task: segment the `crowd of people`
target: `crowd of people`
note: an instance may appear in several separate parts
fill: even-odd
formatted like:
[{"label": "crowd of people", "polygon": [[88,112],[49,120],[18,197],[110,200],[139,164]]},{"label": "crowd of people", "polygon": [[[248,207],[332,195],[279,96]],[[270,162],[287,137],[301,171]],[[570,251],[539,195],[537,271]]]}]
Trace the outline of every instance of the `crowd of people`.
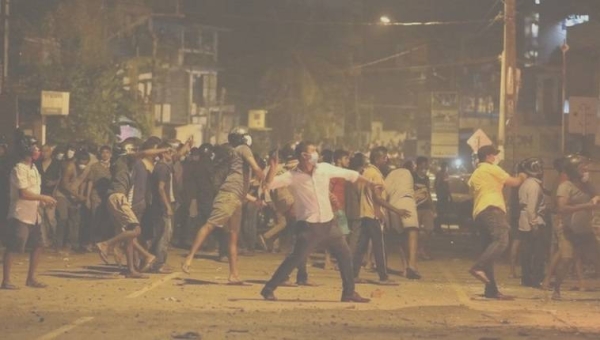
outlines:
[{"label": "crowd of people", "polygon": [[[401,234],[401,273],[410,280],[422,279],[417,260],[431,258],[427,240],[436,231],[436,214],[446,211],[452,199],[447,163],[441,163],[432,186],[429,160],[423,156],[395,167],[389,163],[390,152],[384,147],[376,147],[366,153],[352,153],[345,149],[319,151],[316,144],[306,141],[291,144],[273,151],[265,161],[252,151],[252,139],[247,128],[239,127],[230,132],[227,144],[194,146],[194,141],[128,138],[114,147],[107,145],[96,147],[77,142],[65,146],[48,144],[40,146],[36,138],[19,133],[10,149],[5,139],[0,142],[0,214],[7,217],[2,226],[2,237],[6,246],[1,289],[17,289],[10,279],[13,254],[32,249],[26,286],[41,288],[47,286],[36,278],[36,271],[42,248],[73,253],[97,252],[105,263],[125,261],[127,278],[145,278],[147,272],[169,273],[175,270],[167,264],[168,249],[174,246],[190,249],[180,269],[190,274],[196,253],[209,243],[219,249],[219,260],[229,262],[229,285],[245,285],[239,274],[238,255],[256,250],[277,251],[291,234],[293,249],[260,292],[266,300],[276,300],[274,290],[281,285],[315,285],[308,278],[307,259],[315,251],[325,251],[325,267],[339,270],[343,287],[341,302],[369,302],[355,291],[355,283],[366,283],[395,286],[388,272],[388,234]],[[532,158],[521,161],[513,177],[497,165],[498,149],[484,145],[477,153],[479,163],[468,181],[474,198],[473,215],[476,230],[482,237],[483,252],[468,272],[485,284],[484,297],[503,300],[512,299],[499,291],[494,274],[494,264],[508,249],[512,225],[514,243],[520,244],[522,283],[526,287],[549,288],[553,277],[553,297],[560,300],[562,284],[574,263],[583,289],[582,263],[588,258],[594,264],[599,263],[598,244],[592,224],[594,210],[600,209],[600,200],[589,180],[588,160],[578,154],[558,159],[555,165],[561,181],[554,193],[543,186],[544,168],[540,159]],[[377,272],[379,280],[370,282],[359,277],[361,268],[366,265]],[[505,187],[515,188],[508,210],[503,191]],[[289,279],[295,268],[297,272],[295,283]]]}]

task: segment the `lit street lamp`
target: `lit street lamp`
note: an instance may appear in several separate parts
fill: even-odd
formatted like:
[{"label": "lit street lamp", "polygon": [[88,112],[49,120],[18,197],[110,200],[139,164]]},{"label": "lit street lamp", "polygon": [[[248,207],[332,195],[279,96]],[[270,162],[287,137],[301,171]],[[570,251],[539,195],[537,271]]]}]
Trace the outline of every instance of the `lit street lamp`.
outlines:
[{"label": "lit street lamp", "polygon": [[391,19],[387,16],[382,16],[380,19],[380,21],[381,23],[386,25],[391,23]]}]

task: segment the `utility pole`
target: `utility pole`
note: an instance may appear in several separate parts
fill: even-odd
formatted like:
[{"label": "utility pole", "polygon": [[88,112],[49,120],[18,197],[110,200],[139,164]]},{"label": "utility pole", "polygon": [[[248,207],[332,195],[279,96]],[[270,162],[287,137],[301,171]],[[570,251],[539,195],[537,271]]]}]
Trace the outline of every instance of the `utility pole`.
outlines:
[{"label": "utility pole", "polygon": [[505,7],[504,10],[504,48],[502,56],[501,83],[499,121],[498,132],[498,148],[505,156],[506,130],[507,124],[511,129],[515,125],[516,97],[516,71],[517,67],[516,62],[516,0],[504,0]]},{"label": "utility pole", "polygon": [[0,87],[0,93],[6,92],[8,81],[9,47],[9,28],[10,4],[10,0],[3,0],[3,4],[2,15],[4,24],[3,45],[2,71],[2,77]]}]

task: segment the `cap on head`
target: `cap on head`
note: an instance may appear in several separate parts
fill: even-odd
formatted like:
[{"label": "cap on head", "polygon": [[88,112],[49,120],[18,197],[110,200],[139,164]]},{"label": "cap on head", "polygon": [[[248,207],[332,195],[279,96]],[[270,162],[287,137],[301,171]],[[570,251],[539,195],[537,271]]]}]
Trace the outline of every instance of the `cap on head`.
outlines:
[{"label": "cap on head", "polygon": [[487,158],[488,156],[493,155],[498,155],[500,152],[495,146],[491,145],[487,145],[479,148],[477,152],[477,154],[479,162],[484,162]]}]

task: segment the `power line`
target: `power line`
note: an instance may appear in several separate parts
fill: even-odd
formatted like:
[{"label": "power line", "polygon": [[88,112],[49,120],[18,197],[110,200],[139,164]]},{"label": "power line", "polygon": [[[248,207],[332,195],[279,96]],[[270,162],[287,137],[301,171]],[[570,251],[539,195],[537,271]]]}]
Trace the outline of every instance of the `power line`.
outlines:
[{"label": "power line", "polygon": [[223,17],[259,22],[264,22],[280,24],[290,24],[313,25],[320,25],[324,26],[331,25],[333,26],[338,25],[343,25],[354,26],[358,25],[363,26],[433,26],[459,25],[470,24],[486,23],[490,20],[477,20],[455,21],[438,21],[416,22],[391,22],[389,23],[373,22],[337,21],[315,21],[305,20],[283,19],[276,19],[256,17],[250,17],[234,15],[223,15]]},{"label": "power line", "polygon": [[499,56],[489,56],[491,57],[482,58],[474,60],[462,62],[448,63],[435,64],[417,65],[401,67],[385,68],[371,69],[364,71],[372,73],[397,71],[418,70],[432,68],[439,68],[461,66],[473,65],[489,63],[496,61],[499,61]]},{"label": "power line", "polygon": [[396,58],[402,56],[409,54],[422,48],[426,46],[427,46],[427,44],[423,44],[418,46],[402,52],[383,58],[370,62],[361,65],[357,65],[353,67],[354,69],[367,67],[370,66]]}]

